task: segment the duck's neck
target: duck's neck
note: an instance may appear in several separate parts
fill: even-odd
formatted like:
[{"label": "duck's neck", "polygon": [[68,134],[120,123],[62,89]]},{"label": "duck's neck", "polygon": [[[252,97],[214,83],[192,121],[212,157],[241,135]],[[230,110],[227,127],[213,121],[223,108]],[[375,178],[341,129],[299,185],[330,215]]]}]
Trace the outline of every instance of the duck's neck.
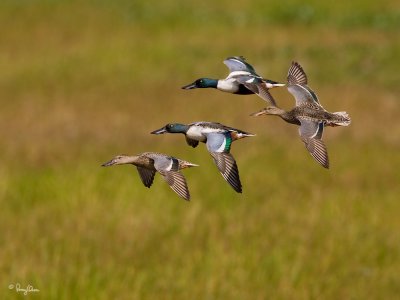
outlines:
[{"label": "duck's neck", "polygon": [[190,126],[183,124],[174,124],[174,127],[170,129],[169,133],[179,133],[186,134],[186,133],[188,130]]},{"label": "duck's neck", "polygon": [[124,160],[124,164],[132,164],[136,166],[148,168],[151,164],[151,160],[148,157],[139,155],[141,156],[127,156]]},{"label": "duck's neck", "polygon": [[203,78],[204,82],[204,87],[207,88],[217,88],[218,84],[218,79],[205,78],[204,80]]},{"label": "duck's neck", "polygon": [[280,111],[279,116],[284,120],[289,123],[293,124],[297,124],[299,125],[300,123],[296,117],[289,111],[289,112],[282,109],[280,109]]},{"label": "duck's neck", "polygon": [[140,156],[125,156],[123,159],[122,164],[135,164],[140,161]]}]

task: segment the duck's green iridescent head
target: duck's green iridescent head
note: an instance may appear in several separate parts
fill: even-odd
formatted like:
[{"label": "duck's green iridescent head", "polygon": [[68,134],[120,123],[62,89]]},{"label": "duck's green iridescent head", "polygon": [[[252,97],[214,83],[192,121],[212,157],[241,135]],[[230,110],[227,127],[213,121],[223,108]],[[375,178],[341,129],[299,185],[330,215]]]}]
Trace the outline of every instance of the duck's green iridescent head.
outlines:
[{"label": "duck's green iridescent head", "polygon": [[170,123],[161,128],[151,132],[151,134],[156,134],[173,133],[186,133],[189,127],[188,125],[177,123]]},{"label": "duck's green iridescent head", "polygon": [[186,90],[190,89],[201,88],[217,88],[218,80],[216,79],[205,78],[202,78],[198,79],[194,82],[188,85],[182,87],[182,89],[186,89]]}]

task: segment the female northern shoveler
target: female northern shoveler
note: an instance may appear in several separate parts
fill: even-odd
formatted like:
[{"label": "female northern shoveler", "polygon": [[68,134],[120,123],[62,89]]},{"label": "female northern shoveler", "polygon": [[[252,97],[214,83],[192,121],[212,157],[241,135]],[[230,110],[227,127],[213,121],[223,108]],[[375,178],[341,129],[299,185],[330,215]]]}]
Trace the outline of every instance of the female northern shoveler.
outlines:
[{"label": "female northern shoveler", "polygon": [[160,173],[169,185],[178,195],[186,200],[190,200],[190,195],[185,178],[179,170],[190,167],[198,166],[198,165],[164,154],[152,152],[145,152],[135,156],[119,155],[115,157],[111,160],[103,164],[104,167],[123,164],[132,164],[136,166],[141,179],[144,185],[149,188],[152,185],[154,178],[156,172]]},{"label": "female northern shoveler", "polygon": [[[256,113],[251,114],[254,116],[267,115],[278,115],[284,120],[289,123],[295,124],[300,126],[299,131],[300,136],[310,154],[325,168],[329,168],[329,161],[326,147],[322,140],[324,126],[347,126],[351,123],[351,119],[346,112],[337,112],[331,113],[325,110],[320,104],[316,95],[307,85],[307,77],[302,67],[296,62],[292,62],[287,78],[287,86],[288,90],[294,97],[296,101],[296,107],[289,111],[286,111],[274,105],[268,107]],[[269,97],[275,103],[271,95],[266,91]]]}]

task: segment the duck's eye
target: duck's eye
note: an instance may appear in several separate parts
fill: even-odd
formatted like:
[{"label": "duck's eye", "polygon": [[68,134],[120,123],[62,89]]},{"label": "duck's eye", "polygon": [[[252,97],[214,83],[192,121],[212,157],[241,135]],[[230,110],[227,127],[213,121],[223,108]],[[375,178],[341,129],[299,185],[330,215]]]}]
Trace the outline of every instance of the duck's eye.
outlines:
[{"label": "duck's eye", "polygon": [[173,124],[169,124],[168,127],[171,128],[175,126]]}]

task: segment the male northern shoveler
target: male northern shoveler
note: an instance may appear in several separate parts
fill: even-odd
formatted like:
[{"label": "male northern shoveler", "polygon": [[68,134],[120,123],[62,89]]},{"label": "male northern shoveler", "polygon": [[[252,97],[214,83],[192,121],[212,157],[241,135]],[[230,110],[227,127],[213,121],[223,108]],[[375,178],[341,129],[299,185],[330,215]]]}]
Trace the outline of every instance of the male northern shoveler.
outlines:
[{"label": "male northern shoveler", "polygon": [[237,129],[213,122],[194,122],[196,123],[187,124],[171,123],[150,133],[154,134],[175,133],[181,133],[185,135],[187,143],[194,148],[201,142],[206,143],[207,148],[224,179],[229,183],[236,192],[241,193],[242,191],[242,187],[239,176],[239,173],[235,159],[230,153],[231,145],[233,141],[246,137],[254,136],[255,135]]},{"label": "male northern shoveler", "polygon": [[256,94],[266,101],[270,101],[264,94],[268,89],[286,85],[271,80],[265,79],[258,75],[255,70],[250,64],[246,62],[244,57],[240,56],[236,56],[232,57],[228,57],[223,63],[229,68],[230,73],[226,79],[219,79],[201,78],[190,84],[181,88],[184,89],[207,88],[215,88],[221,91],[241,95]]},{"label": "male northern shoveler", "polygon": [[152,152],[146,152],[134,156],[120,155],[116,156],[111,160],[103,164],[104,167],[123,164],[132,164],[136,166],[141,179],[144,185],[149,188],[152,185],[154,178],[156,172],[160,173],[169,185],[178,195],[186,200],[190,200],[190,195],[185,178],[179,170],[190,167],[198,166],[198,165],[164,154]]},{"label": "male northern shoveler", "polygon": [[[284,120],[289,123],[295,124],[300,126],[299,131],[300,136],[310,154],[325,168],[329,168],[329,161],[326,147],[322,140],[324,126],[348,126],[351,122],[349,115],[345,112],[337,112],[331,113],[325,110],[320,104],[316,95],[307,85],[307,77],[302,67],[296,62],[292,62],[287,78],[287,86],[288,90],[294,97],[296,101],[296,107],[289,111],[286,111],[274,105],[268,107],[256,113],[251,114],[254,116],[267,115],[278,115]],[[267,90],[269,98],[273,99]]]}]

